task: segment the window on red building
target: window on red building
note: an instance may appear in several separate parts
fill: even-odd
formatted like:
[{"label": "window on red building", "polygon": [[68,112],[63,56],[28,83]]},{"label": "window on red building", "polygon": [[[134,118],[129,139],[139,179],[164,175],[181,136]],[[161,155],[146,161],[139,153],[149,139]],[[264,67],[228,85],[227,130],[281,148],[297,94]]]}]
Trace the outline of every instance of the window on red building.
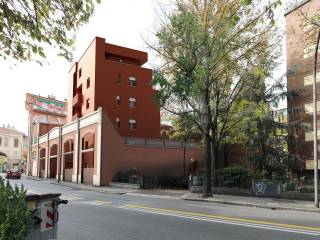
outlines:
[{"label": "window on red building", "polygon": [[80,68],[79,71],[79,79],[82,75],[82,68]]},{"label": "window on red building", "polygon": [[136,129],[136,120],[134,119],[129,119],[129,129],[134,130]]},{"label": "window on red building", "polygon": [[116,96],[116,105],[120,105],[121,102],[120,97],[121,96]]},{"label": "window on red building", "polygon": [[116,118],[116,128],[120,128],[120,119],[118,118]]},{"label": "window on red building", "polygon": [[90,76],[87,80],[87,82],[86,87],[89,88],[90,86]]},{"label": "window on red building", "polygon": [[86,101],[86,108],[87,110],[90,106],[90,100],[88,98]]},{"label": "window on red building", "polygon": [[134,98],[129,98],[129,107],[132,108],[136,108],[136,99]]},{"label": "window on red building", "polygon": [[136,78],[134,77],[129,77],[129,84],[131,87],[135,87],[136,85]]}]

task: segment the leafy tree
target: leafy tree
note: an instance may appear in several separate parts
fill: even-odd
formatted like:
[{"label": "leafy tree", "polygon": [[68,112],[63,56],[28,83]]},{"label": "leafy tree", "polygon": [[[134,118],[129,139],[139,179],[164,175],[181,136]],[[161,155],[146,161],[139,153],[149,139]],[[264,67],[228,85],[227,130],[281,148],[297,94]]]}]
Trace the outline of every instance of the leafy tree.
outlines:
[{"label": "leafy tree", "polygon": [[[87,23],[94,10],[94,0],[79,0],[75,1],[63,0],[0,0],[0,57],[5,59],[9,56],[20,61],[24,61],[32,59],[33,54],[45,57],[44,45],[51,45],[58,48],[58,55],[62,56],[69,60],[73,57],[69,49],[73,43],[73,38],[70,31],[77,29],[85,23]],[[99,4],[100,0],[96,0]]]},{"label": "leafy tree", "polygon": [[198,0],[190,1],[176,0],[176,10],[162,24],[156,35],[157,43],[148,45],[158,53],[162,60],[162,64],[155,73],[154,84],[160,88],[158,97],[163,108],[173,114],[180,116],[187,114],[202,134],[204,145],[204,197],[211,195],[211,156],[215,160],[219,149],[227,139],[231,131],[237,128],[242,119],[242,110],[246,109],[246,104],[240,101],[241,93],[249,80],[248,75],[256,65],[256,59],[269,54],[266,50],[269,45],[267,41],[271,33],[273,38],[276,36],[272,10],[279,5],[279,1],[270,2],[235,0],[228,1],[212,0]]},{"label": "leafy tree", "polygon": [[30,212],[26,205],[25,199],[26,195],[26,191],[23,187],[19,188],[18,186],[12,187],[9,182],[5,183],[3,179],[0,176],[0,240],[21,240],[25,239],[31,228],[33,223],[33,220]]},{"label": "leafy tree", "polygon": [[197,127],[190,118],[192,117],[187,115],[189,114],[185,114],[174,118],[172,122],[173,123],[173,127],[172,131],[169,132],[169,138],[171,139],[183,141],[183,161],[184,177],[186,174],[186,148],[187,142],[191,140],[193,141],[197,141],[199,142],[202,138],[201,133]]}]

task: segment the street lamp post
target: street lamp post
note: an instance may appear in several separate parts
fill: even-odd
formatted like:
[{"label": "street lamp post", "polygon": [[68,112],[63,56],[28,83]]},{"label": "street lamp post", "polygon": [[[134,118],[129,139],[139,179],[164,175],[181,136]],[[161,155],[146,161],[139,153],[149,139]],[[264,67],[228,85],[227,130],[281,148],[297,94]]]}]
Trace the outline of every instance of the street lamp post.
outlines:
[{"label": "street lamp post", "polygon": [[54,113],[36,104],[32,102],[27,102],[25,103],[33,105],[48,113],[51,113],[59,126],[59,147],[58,145],[59,150],[58,165],[58,183],[60,182],[61,172],[61,163],[62,161],[61,162],[62,154],[62,145],[60,141],[63,139],[60,139],[62,133],[61,130],[61,124],[57,117],[53,115],[55,114]]},{"label": "street lamp post", "polygon": [[319,208],[318,181],[318,154],[317,133],[317,87],[316,83],[317,77],[317,61],[318,53],[320,38],[320,32],[319,30],[317,39],[317,43],[315,47],[314,59],[313,76],[313,127],[314,147],[314,190],[315,198],[314,196],[315,206],[317,208]]}]

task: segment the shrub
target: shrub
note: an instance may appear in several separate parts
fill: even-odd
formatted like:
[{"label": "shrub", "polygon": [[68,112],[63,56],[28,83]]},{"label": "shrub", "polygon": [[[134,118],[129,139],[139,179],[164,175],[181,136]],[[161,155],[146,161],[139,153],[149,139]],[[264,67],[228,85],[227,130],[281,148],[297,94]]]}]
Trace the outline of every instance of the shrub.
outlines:
[{"label": "shrub", "polygon": [[[300,192],[303,193],[314,193],[314,186],[304,186],[300,187]],[[319,193],[320,191],[320,185],[319,187]]]},{"label": "shrub", "polygon": [[253,177],[248,170],[242,167],[239,167],[235,166],[233,167],[229,167],[221,169],[217,169],[214,173],[214,186],[229,187],[250,188],[251,186],[251,181]]},{"label": "shrub", "polygon": [[[234,167],[230,167],[218,169],[214,171],[212,175],[213,187],[228,187],[247,188],[251,188],[251,181],[255,179],[259,179],[259,177],[251,173],[248,169],[242,167],[236,166],[232,166]],[[197,176],[197,179],[201,185],[203,183],[204,169],[200,170]]]},{"label": "shrub", "polygon": [[25,238],[29,232],[33,222],[31,213],[27,207],[25,200],[26,195],[26,191],[22,185],[20,188],[18,186],[12,187],[9,182],[5,183],[3,179],[0,176],[0,240],[21,240]]},{"label": "shrub", "polygon": [[128,171],[122,170],[120,170],[120,171],[116,173],[113,179],[114,182],[128,183],[129,181],[129,176],[127,172]]},{"label": "shrub", "polygon": [[113,181],[116,182],[125,183],[129,183],[132,176],[137,175],[137,169],[135,168],[130,168],[132,169],[125,170],[121,170],[117,173],[115,175],[113,178]]},{"label": "shrub", "polygon": [[158,177],[157,179],[157,183],[159,187],[168,188],[186,189],[188,188],[188,178],[187,176],[184,176],[180,177]]}]

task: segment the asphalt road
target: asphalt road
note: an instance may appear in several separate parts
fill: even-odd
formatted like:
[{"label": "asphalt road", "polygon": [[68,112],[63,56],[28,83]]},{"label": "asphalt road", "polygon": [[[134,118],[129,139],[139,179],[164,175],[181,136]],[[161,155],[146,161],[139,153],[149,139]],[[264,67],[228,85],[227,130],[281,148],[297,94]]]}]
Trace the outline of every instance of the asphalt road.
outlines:
[{"label": "asphalt road", "polygon": [[20,180],[10,180],[11,183],[23,184],[31,193],[50,193],[55,192],[62,193],[62,199],[69,199],[69,204],[60,206],[59,235],[58,239],[73,240],[180,240],[207,240],[294,240],[320,239],[320,214],[289,211],[285,211],[262,209],[201,202],[193,202],[176,199],[172,199],[100,193],[62,186],[42,181],[36,181],[24,178]]}]

